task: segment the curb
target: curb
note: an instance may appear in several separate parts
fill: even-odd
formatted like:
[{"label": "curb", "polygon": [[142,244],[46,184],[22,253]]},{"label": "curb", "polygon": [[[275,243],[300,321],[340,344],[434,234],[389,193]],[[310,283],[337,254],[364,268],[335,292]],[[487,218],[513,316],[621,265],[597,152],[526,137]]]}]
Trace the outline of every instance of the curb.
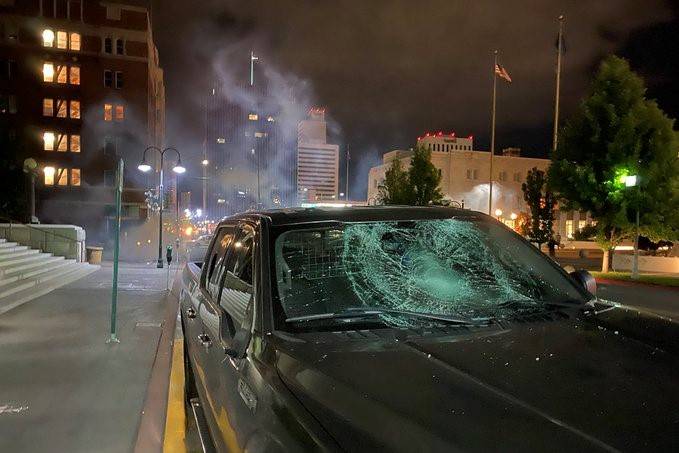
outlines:
[{"label": "curb", "polygon": [[627,280],[623,280],[600,278],[595,278],[596,282],[599,283],[612,285],[619,286],[624,286],[631,287],[638,286],[652,288],[658,288],[676,291],[679,291],[679,287],[659,284],[650,283],[646,282],[635,282]]}]

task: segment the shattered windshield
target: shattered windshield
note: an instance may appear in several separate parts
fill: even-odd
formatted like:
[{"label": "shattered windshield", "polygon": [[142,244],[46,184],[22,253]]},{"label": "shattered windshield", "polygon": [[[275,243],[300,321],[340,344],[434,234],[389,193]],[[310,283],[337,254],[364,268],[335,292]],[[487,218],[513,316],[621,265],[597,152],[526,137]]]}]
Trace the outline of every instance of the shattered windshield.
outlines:
[{"label": "shattered windshield", "polygon": [[[412,325],[414,315],[425,314],[435,318],[451,318],[455,321],[504,316],[508,313],[527,308],[539,308],[552,304],[585,302],[582,295],[544,256],[505,227],[496,223],[477,219],[443,219],[439,220],[393,221],[343,224],[334,226],[292,230],[280,234],[275,243],[275,263],[278,298],[286,320],[324,319],[340,314],[344,317],[370,309],[389,311],[380,315],[392,324]],[[399,310],[410,316],[398,316]]]}]

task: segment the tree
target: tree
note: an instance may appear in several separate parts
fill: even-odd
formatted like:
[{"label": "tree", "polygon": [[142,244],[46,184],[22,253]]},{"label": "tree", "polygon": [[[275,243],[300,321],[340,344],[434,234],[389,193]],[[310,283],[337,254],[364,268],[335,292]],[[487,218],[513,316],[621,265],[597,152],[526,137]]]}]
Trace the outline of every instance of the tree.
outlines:
[{"label": "tree", "polygon": [[431,152],[422,147],[418,147],[414,150],[409,169],[404,170],[399,159],[395,159],[385,174],[385,178],[378,188],[379,192],[378,196],[380,203],[390,205],[417,205],[422,206],[432,204],[444,204],[443,196],[439,188],[441,177],[439,170],[431,163]]},{"label": "tree", "polygon": [[527,173],[526,182],[522,184],[522,190],[525,201],[530,211],[530,216],[528,221],[522,229],[531,242],[537,243],[538,247],[552,239],[553,229],[555,198],[552,192],[547,189],[547,181],[545,172],[534,167]]},{"label": "tree", "polygon": [[441,177],[441,172],[431,163],[431,151],[423,147],[417,147],[414,151],[409,172],[409,181],[413,196],[413,204],[421,206],[432,204],[439,205],[443,202],[443,196],[439,188]]},{"label": "tree", "polygon": [[408,171],[404,170],[399,159],[395,159],[392,163],[390,168],[386,171],[384,181],[378,186],[379,193],[378,197],[381,204],[390,205],[407,205],[412,204],[412,194],[409,185]]},{"label": "tree", "polygon": [[[626,60],[611,55],[602,62],[592,84],[589,95],[582,103],[578,111],[562,130],[549,172],[550,185],[566,208],[588,211],[597,222],[597,241],[604,250],[602,270],[608,271],[611,250],[622,241],[634,237],[636,209],[640,209],[641,234],[653,239],[677,237],[679,226],[677,215],[679,208],[679,139],[673,128],[673,121],[666,116],[654,101],[645,99],[644,81],[631,70]],[[625,178],[630,175],[637,175],[640,187],[626,187]]]}]

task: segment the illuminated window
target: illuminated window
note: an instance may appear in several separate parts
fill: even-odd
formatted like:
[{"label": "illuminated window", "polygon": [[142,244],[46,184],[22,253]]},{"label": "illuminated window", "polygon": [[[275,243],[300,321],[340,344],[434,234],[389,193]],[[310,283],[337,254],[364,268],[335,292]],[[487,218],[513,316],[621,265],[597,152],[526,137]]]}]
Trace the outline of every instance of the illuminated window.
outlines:
[{"label": "illuminated window", "polygon": [[54,45],[54,40],[55,36],[53,31],[50,29],[44,29],[42,33],[42,38],[43,46],[46,47],[53,47]]},{"label": "illuminated window", "polygon": [[124,53],[124,40],[120,38],[116,39],[116,54],[121,55],[125,54]]},{"label": "illuminated window", "polygon": [[75,153],[79,153],[81,149],[80,140],[80,135],[71,135],[70,138],[70,143],[69,147],[70,151]]},{"label": "illuminated window", "polygon": [[53,99],[48,98],[44,98],[46,99],[43,99],[43,116],[50,116],[50,117],[54,115],[53,106],[54,102]]},{"label": "illuminated window", "polygon": [[55,171],[54,167],[49,167],[49,166],[44,168],[43,173],[44,171],[44,184],[47,185],[54,185],[54,177]]},{"label": "illuminated window", "polygon": [[257,138],[262,138],[267,136],[267,133],[261,132],[255,132],[254,136]]},{"label": "illuminated window", "polygon": [[566,234],[568,239],[572,239],[573,237],[574,229],[573,220],[566,220],[565,224],[566,228]]},{"label": "illuminated window", "polygon": [[76,100],[72,100],[71,102],[70,100],[70,118],[75,119],[79,119],[81,118],[80,107],[80,102]]},{"label": "illuminated window", "polygon": [[586,227],[586,220],[579,220],[578,225],[578,229],[581,230]]},{"label": "illuminated window", "polygon": [[57,185],[62,186],[67,186],[68,184],[68,173],[67,169],[57,169],[56,173],[56,177]]},{"label": "illuminated window", "polygon": [[109,87],[109,88],[113,86],[113,71],[109,70],[105,70],[104,73],[104,83],[105,87]]},{"label": "illuminated window", "polygon": [[248,119],[254,121],[258,120],[258,115],[253,113],[251,113],[248,115]]},{"label": "illuminated window", "polygon": [[67,116],[67,102],[64,100],[57,100],[56,105],[56,116],[60,118],[66,118]]},{"label": "illuminated window", "polygon": [[67,152],[68,150],[68,142],[67,135],[65,134],[57,134],[56,137],[56,147],[57,151],[62,152]]},{"label": "illuminated window", "polygon": [[74,51],[80,51],[81,49],[81,35],[78,33],[71,33],[70,36],[70,49]]},{"label": "illuminated window", "polygon": [[56,36],[56,40],[57,48],[62,49],[67,49],[68,47],[68,36],[67,32],[63,31],[57,31]]},{"label": "illuminated window", "polygon": [[54,149],[55,138],[55,134],[52,132],[45,132],[43,135],[44,150],[47,151],[53,151]]},{"label": "illuminated window", "polygon": [[54,82],[54,77],[55,73],[54,66],[52,63],[44,63],[43,66],[43,81],[46,82]]},{"label": "illuminated window", "polygon": [[270,122],[274,122],[275,120],[272,116],[268,116],[270,117],[267,117],[267,121]]},{"label": "illuminated window", "polygon": [[225,142],[225,138],[220,138],[222,137],[218,138],[217,139],[217,143],[222,144],[226,143]]},{"label": "illuminated window", "polygon": [[71,68],[70,66],[69,77],[69,83],[73,85],[80,85],[80,67],[78,66],[72,66]]},{"label": "illuminated window", "polygon": [[112,38],[108,37],[104,39],[104,52],[110,54],[112,53]]},{"label": "illuminated window", "polygon": [[57,65],[56,68],[56,81],[61,84],[66,84],[67,82],[67,75],[68,69],[66,65]]},{"label": "illuminated window", "polygon": [[113,105],[111,104],[105,104],[104,107],[104,120],[107,121],[112,121],[113,117]]},{"label": "illuminated window", "polygon": [[125,116],[124,107],[123,105],[116,105],[115,108],[115,117],[116,121],[123,121]]},{"label": "illuminated window", "polygon": [[81,184],[81,176],[80,169],[74,168],[72,169],[71,170],[71,185],[74,186],[80,186]]}]

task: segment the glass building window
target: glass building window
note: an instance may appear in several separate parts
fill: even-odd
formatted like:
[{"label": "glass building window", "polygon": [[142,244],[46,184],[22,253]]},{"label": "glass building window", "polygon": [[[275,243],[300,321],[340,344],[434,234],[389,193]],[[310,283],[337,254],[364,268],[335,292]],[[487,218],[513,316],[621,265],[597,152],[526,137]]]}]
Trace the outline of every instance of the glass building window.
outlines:
[{"label": "glass building window", "polygon": [[123,105],[116,105],[115,108],[115,117],[116,121],[123,121],[125,116],[125,110]]},{"label": "glass building window", "polygon": [[57,100],[56,105],[56,117],[61,118],[66,118],[67,116],[67,102],[64,100]]},{"label": "glass building window", "polygon": [[104,83],[105,87],[109,87],[109,88],[113,86],[113,72],[109,70],[105,70],[104,73]]},{"label": "glass building window", "polygon": [[47,98],[43,99],[43,116],[48,116],[50,117],[54,115],[54,100],[50,98]]},{"label": "glass building window", "polygon": [[116,71],[115,74],[115,88],[118,89],[124,88],[123,87],[124,80],[123,77],[123,72],[121,71]]},{"label": "glass building window", "polygon": [[108,37],[104,39],[104,52],[110,54],[112,54],[112,38]]},{"label": "glass building window", "polygon": [[80,67],[78,66],[71,66],[69,72],[69,83],[73,85],[80,85]]},{"label": "glass building window", "polygon": [[57,65],[56,68],[56,79],[57,83],[62,84],[66,84],[67,82],[67,75],[68,69],[66,65]]},{"label": "glass building window", "polygon": [[254,113],[250,113],[248,116],[248,119],[252,121],[254,121],[258,120],[258,115]]},{"label": "glass building window", "polygon": [[113,119],[113,105],[111,104],[105,104],[104,107],[104,120],[107,121],[112,121]]},{"label": "glass building window", "polygon": [[566,234],[568,239],[572,239],[573,237],[574,231],[574,227],[573,220],[566,220],[565,224],[566,230]]},{"label": "glass building window", "polygon": [[71,180],[71,185],[74,186],[80,186],[81,184],[81,170],[77,168],[73,168],[70,172]]},{"label": "glass building window", "polygon": [[57,31],[56,36],[56,47],[60,49],[67,49],[68,47],[68,36],[67,32],[63,31]]},{"label": "glass building window", "polygon": [[69,148],[71,152],[78,153],[81,151],[80,136],[81,135],[71,135],[70,137],[70,141]]},{"label": "glass building window", "polygon": [[53,30],[49,29],[45,29],[42,33],[42,45],[45,47],[53,47],[54,45],[55,34],[54,34]]},{"label": "glass building window", "polygon": [[70,50],[76,51],[80,51],[81,49],[81,35],[78,33],[70,33]]},{"label": "glass building window", "polygon": [[79,119],[81,118],[80,105],[80,101],[75,100],[71,100],[70,103],[69,109],[70,113],[70,118],[75,119]]},{"label": "glass building window", "polygon": [[116,54],[121,55],[125,54],[124,53],[124,40],[120,38],[116,39]]},{"label": "glass building window", "polygon": [[52,132],[44,132],[43,135],[43,149],[46,151],[52,151],[54,150],[55,138],[55,134]]},{"label": "glass building window", "polygon": [[42,73],[43,71],[43,81],[46,82],[54,82],[55,71],[54,64],[50,63],[44,63]]},{"label": "glass building window", "polygon": [[57,185],[62,186],[67,186],[68,184],[68,173],[67,169],[57,169],[56,176]]},{"label": "glass building window", "polygon": [[57,151],[62,152],[67,152],[68,150],[68,139],[66,134],[57,134],[56,139],[56,147]]}]

